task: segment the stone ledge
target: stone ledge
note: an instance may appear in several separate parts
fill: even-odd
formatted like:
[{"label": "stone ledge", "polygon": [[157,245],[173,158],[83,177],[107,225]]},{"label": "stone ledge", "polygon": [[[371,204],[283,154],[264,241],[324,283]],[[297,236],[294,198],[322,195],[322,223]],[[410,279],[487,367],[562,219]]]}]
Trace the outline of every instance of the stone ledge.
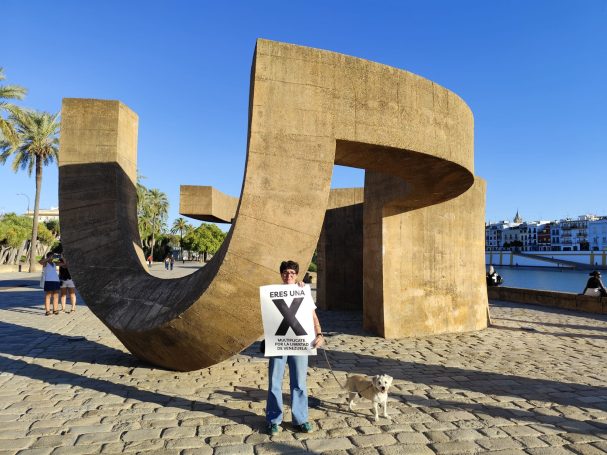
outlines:
[{"label": "stone ledge", "polygon": [[538,305],[556,308],[587,312],[590,313],[607,314],[607,297],[594,297],[571,293],[552,291],[505,287],[488,287],[488,296],[490,300],[497,300]]}]

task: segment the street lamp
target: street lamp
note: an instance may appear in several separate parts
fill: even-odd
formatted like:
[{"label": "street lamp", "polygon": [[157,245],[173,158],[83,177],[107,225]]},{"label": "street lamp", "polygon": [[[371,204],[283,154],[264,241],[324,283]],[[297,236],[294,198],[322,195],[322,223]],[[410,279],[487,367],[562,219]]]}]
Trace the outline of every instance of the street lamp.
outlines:
[{"label": "street lamp", "polygon": [[29,212],[30,202],[29,196],[23,193],[17,193],[17,195],[19,195],[23,196],[27,198],[27,212],[25,213]]}]

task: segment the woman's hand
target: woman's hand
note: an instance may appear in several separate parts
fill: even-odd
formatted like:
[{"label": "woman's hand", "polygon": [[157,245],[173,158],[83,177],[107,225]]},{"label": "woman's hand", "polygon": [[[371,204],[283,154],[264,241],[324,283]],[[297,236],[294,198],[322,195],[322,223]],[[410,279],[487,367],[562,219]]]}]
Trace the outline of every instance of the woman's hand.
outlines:
[{"label": "woman's hand", "polygon": [[322,333],[318,333],[316,337],[313,342],[313,348],[317,348],[323,346],[325,343],[324,335]]}]

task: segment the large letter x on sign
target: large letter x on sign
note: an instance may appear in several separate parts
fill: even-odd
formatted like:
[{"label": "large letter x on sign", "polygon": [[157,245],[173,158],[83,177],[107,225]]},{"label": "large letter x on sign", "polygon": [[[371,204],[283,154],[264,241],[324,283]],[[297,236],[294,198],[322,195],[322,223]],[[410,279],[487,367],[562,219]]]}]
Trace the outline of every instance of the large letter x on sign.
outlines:
[{"label": "large letter x on sign", "polygon": [[271,299],[282,315],[283,319],[275,334],[277,336],[286,336],[289,326],[297,336],[307,335],[307,333],[296,318],[295,316],[304,298],[300,297],[293,300],[289,308],[283,299]]}]

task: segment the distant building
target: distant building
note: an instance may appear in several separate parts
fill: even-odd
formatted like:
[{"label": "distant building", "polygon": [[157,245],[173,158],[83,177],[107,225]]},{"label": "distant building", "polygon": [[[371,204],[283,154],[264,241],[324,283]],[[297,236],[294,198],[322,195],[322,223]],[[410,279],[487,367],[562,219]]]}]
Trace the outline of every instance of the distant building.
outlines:
[{"label": "distant building", "polygon": [[[522,251],[544,251],[540,249],[539,235],[541,231],[545,230],[545,226],[549,225],[550,221],[534,221],[532,222],[524,222],[519,227],[522,245]],[[544,235],[544,241],[548,240],[548,248],[549,246],[549,236]]]},{"label": "distant building", "polygon": [[502,249],[503,245],[503,232],[510,227],[510,223],[507,221],[503,221],[496,223],[491,223],[487,224],[485,228],[486,242],[486,251],[498,251]]},{"label": "distant building", "polygon": [[574,219],[569,218],[558,221],[540,221],[524,222],[517,209],[513,222],[504,221],[497,223],[489,223],[485,225],[486,251],[494,251],[514,249],[524,251],[607,251],[607,216],[582,215]]},{"label": "distant building", "polygon": [[[52,207],[49,209],[39,209],[39,222],[45,222],[55,220],[59,220],[59,207]],[[34,211],[29,210],[23,215],[25,216],[34,217]]]},{"label": "distant building", "polygon": [[598,217],[591,215],[583,215],[574,220],[570,219],[560,220],[560,243],[557,245],[560,246],[560,251],[588,251],[590,247],[588,240],[588,222],[594,220],[598,219]]},{"label": "distant building", "polygon": [[551,251],[551,231],[553,224],[552,222],[547,222],[541,225],[538,230],[538,238],[537,242],[539,251]]},{"label": "distant building", "polygon": [[514,223],[518,223],[519,224],[523,223],[523,219],[522,218],[519,214],[518,209],[516,213],[516,214],[513,220]]}]

